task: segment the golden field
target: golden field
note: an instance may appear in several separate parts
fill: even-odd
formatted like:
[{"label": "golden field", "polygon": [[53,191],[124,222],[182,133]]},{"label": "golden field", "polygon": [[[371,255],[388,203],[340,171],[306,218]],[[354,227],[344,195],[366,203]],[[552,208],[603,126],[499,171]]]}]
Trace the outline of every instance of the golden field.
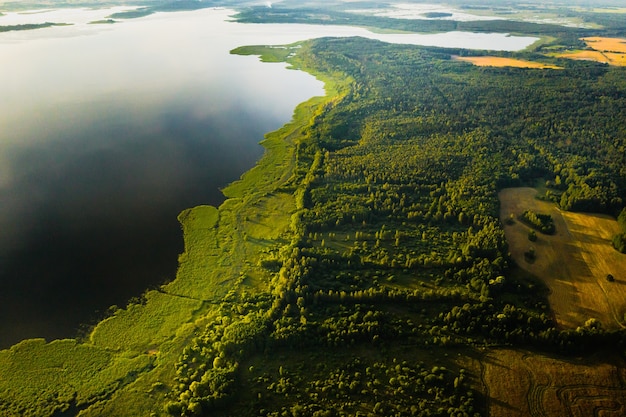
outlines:
[{"label": "golden field", "polygon": [[529,68],[548,69],[561,69],[560,67],[541,63],[517,59],[500,57],[490,56],[466,57],[455,56],[454,59],[461,61],[468,62],[478,66],[503,67]]},{"label": "golden field", "polygon": [[571,59],[588,60],[605,63],[616,66],[626,66],[626,39],[618,38],[594,37],[582,38],[591,50],[578,51],[559,54],[558,57]]},{"label": "golden field", "polygon": [[[626,255],[617,252],[611,245],[611,237],[621,230],[616,220],[609,216],[603,215],[563,212],[553,203],[535,199],[537,192],[534,188],[509,188],[501,191],[499,195],[501,206],[500,213],[511,255],[518,265],[518,273],[540,279],[551,290],[548,299],[558,325],[562,328],[575,328],[583,325],[590,317],[599,320],[605,328],[612,329],[624,327],[624,314],[626,310]],[[557,232],[553,235],[537,234],[537,241],[531,242],[528,238],[529,227],[516,218],[528,209],[552,216]],[[524,254],[531,246],[535,248],[536,258],[531,261],[527,260]],[[513,214],[517,220],[510,226],[506,221]],[[607,279],[608,274],[614,275],[615,281],[610,283]]]},{"label": "golden field", "polygon": [[596,37],[581,38],[587,45],[595,50],[600,51],[607,52],[626,53],[626,39],[618,38]]}]

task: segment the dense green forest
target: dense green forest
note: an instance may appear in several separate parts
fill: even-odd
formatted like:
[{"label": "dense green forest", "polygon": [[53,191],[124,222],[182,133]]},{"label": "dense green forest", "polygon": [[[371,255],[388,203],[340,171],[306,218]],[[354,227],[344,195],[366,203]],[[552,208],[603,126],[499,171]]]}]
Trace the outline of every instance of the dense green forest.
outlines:
[{"label": "dense green forest", "polygon": [[[218,209],[204,207],[183,212],[180,217],[187,240],[177,280],[114,312],[81,341],[25,342],[0,355],[0,415],[19,416],[169,415],[174,416],[479,416],[488,414],[487,393],[478,390],[480,376],[463,366],[486,349],[509,347],[569,357],[590,355],[601,348],[621,356],[626,350],[626,331],[607,329],[592,318],[574,330],[558,328],[547,301],[545,286],[533,277],[515,274],[499,212],[498,191],[505,187],[542,184],[547,198],[565,210],[603,213],[618,217],[626,233],[626,69],[591,62],[560,60],[533,53],[514,54],[519,57],[552,60],[561,70],[478,67],[452,58],[466,51],[389,44],[357,38],[312,40],[287,48],[240,48],[234,53],[263,55],[266,60],[285,60],[328,81],[329,96],[296,113],[296,122],[265,143],[269,153],[259,169],[224,191],[230,199]],[[577,42],[578,30],[521,24],[520,30],[545,30],[567,42]],[[550,218],[530,211],[523,218],[544,233],[554,232]],[[451,29],[471,30],[471,24],[455,22]],[[620,251],[626,238],[618,234],[613,243]],[[258,232],[265,221],[274,230]]]},{"label": "dense green forest", "polygon": [[[300,366],[296,373],[263,374],[243,383],[239,363],[257,363],[252,358],[317,348],[394,352],[398,345],[418,351],[435,347],[442,353],[451,348],[508,345],[579,354],[608,343],[623,350],[623,332],[603,332],[593,320],[574,331],[556,330],[538,282],[510,279],[506,240],[498,216],[497,191],[503,187],[534,183],[539,177],[552,185],[547,194],[565,209],[617,213],[623,205],[626,174],[625,132],[620,113],[625,109],[623,71],[591,63],[562,62],[564,70],[483,69],[451,60],[448,51],[393,45],[359,39],[330,39],[307,42],[298,54],[298,65],[326,73],[343,73],[350,84],[342,98],[328,104],[312,121],[297,145],[297,170],[283,191],[295,193],[298,211],[293,214],[291,243],[268,255],[262,264],[275,273],[268,296],[240,300],[230,309],[239,309],[240,321],[212,323],[181,358],[178,397],[167,409],[175,415],[214,408],[266,415],[284,415],[297,409],[305,415],[325,415],[321,410],[333,409],[333,415],[354,415],[361,410],[383,415],[473,415],[481,412],[479,394],[463,386],[462,371],[449,377],[446,369],[438,380],[442,391],[435,399],[426,396],[422,384],[438,374],[403,362],[397,375],[388,362],[380,365],[390,381],[373,394],[364,367],[372,368],[371,353],[353,354],[357,364],[331,369],[334,379]],[[259,393],[244,406],[234,398],[241,382]],[[379,414],[377,403],[391,408]]]}]

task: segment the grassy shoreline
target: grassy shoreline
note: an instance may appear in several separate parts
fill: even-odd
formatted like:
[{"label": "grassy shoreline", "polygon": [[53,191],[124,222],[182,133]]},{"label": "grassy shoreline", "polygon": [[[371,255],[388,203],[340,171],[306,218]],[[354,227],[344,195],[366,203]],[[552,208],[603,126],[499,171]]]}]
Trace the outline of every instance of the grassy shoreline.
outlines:
[{"label": "grassy shoreline", "polygon": [[[296,164],[295,152],[299,138],[322,104],[332,99],[341,89],[341,80],[333,80],[321,74],[312,74],[326,83],[326,95],[312,98],[296,107],[291,121],[275,132],[268,133],[262,143],[266,151],[255,167],[223,190],[227,199],[220,207],[200,206],[184,210],[178,217],[182,227],[185,249],[179,257],[179,266],[175,280],[156,289],[147,291],[139,301],[117,311],[97,324],[84,340],[67,339],[47,342],[42,339],[25,340],[0,353],[0,415],[42,416],[75,409],[82,415],[138,415],[149,411],[161,413],[169,387],[175,383],[175,363],[191,339],[215,318],[221,303],[241,293],[255,293],[267,290],[269,280],[268,271],[259,265],[268,251],[276,251],[290,239],[291,216],[297,210],[293,191],[283,189],[293,175]],[[262,48],[247,49],[246,53],[265,56]]]}]

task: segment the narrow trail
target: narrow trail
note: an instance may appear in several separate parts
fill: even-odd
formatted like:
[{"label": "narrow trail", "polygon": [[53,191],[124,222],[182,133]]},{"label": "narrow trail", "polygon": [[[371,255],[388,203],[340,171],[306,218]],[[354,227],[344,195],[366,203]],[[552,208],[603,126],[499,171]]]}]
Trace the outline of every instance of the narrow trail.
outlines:
[{"label": "narrow trail", "polygon": [[554,381],[549,374],[545,374],[546,379],[545,383],[540,383],[537,373],[535,371],[536,367],[530,362],[531,355],[525,353],[522,357],[522,362],[525,368],[524,369],[528,376],[530,386],[527,395],[528,407],[531,417],[549,417],[546,413],[543,405],[546,392],[549,388],[553,386]]}]

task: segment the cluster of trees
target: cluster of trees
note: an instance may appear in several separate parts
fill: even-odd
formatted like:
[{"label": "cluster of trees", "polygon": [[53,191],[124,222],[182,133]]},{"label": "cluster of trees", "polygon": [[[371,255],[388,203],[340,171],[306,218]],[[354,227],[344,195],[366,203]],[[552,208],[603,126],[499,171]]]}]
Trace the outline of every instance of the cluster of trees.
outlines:
[{"label": "cluster of trees", "polygon": [[615,249],[622,253],[626,253],[626,208],[621,211],[618,217],[618,222],[622,229],[622,233],[618,233],[613,237],[612,242]]},{"label": "cluster of trees", "polygon": [[183,351],[176,365],[176,384],[170,395],[171,399],[165,406],[165,410],[168,414],[176,416],[185,416],[204,415],[212,410],[223,408],[233,401],[236,390],[236,376],[239,369],[239,360],[264,349],[269,331],[268,326],[270,322],[267,315],[257,309],[267,307],[262,299],[234,299],[222,305],[218,312],[218,317],[205,326]]},{"label": "cluster of trees", "polygon": [[[376,361],[369,358],[354,358],[339,366],[328,366],[323,364],[317,369],[311,370],[311,375],[301,369],[293,371],[281,366],[277,372],[267,372],[258,377],[251,388],[256,391],[258,400],[253,409],[254,415],[269,416],[299,415],[304,416],[320,416],[390,415],[407,416],[423,415],[436,416],[458,416],[473,417],[478,415],[477,398],[467,387],[468,376],[464,369],[453,371],[443,366],[429,366],[422,362],[389,358],[382,361]],[[289,401],[285,405],[285,400],[294,397],[298,399]]]},{"label": "cluster of trees", "polygon": [[537,213],[531,210],[525,210],[521,216],[521,220],[529,225],[534,228],[545,234],[554,234],[556,230],[552,216],[548,214]]},{"label": "cluster of trees", "polygon": [[[469,339],[485,343],[537,341],[562,345],[562,340],[548,337],[555,329],[543,301],[529,308],[524,303],[500,305],[493,297],[513,297],[522,285],[500,280],[507,271],[507,246],[498,216],[497,190],[501,187],[531,183],[540,176],[551,181],[553,197],[566,209],[614,213],[622,205],[626,180],[624,144],[626,133],[619,117],[626,83],[617,79],[624,70],[587,63],[568,64],[563,71],[476,68],[442,58],[440,51],[382,44],[353,39],[317,41],[308,46],[308,65],[343,69],[354,82],[352,92],[319,115],[304,140],[308,148],[324,154],[323,163],[315,167],[315,180],[307,183],[307,199],[300,214],[305,234],[300,243],[312,261],[305,277],[292,276],[329,300],[334,298],[322,289],[331,288],[344,303],[366,294],[377,294],[375,302],[396,301],[391,295],[412,284],[445,286],[470,301],[470,315],[483,318],[473,324],[461,326]],[[550,216],[527,212],[523,219],[545,233],[555,233]]]}]

